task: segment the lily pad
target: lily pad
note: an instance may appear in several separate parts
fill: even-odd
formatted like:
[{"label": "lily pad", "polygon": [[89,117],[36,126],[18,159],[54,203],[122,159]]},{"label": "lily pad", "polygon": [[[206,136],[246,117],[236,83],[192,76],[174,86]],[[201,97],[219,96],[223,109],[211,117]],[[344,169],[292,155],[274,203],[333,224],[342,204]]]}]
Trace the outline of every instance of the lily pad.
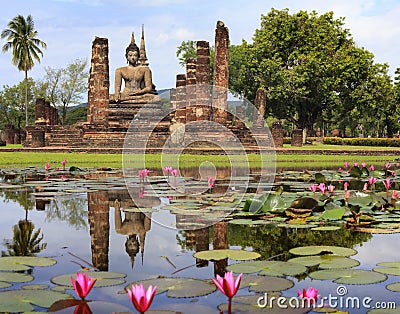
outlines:
[{"label": "lily pad", "polygon": [[388,284],[386,287],[386,289],[391,290],[389,291],[400,292],[400,282],[395,282],[397,283]]},{"label": "lily pad", "polygon": [[17,256],[8,256],[4,257],[0,257],[0,271],[25,271],[30,269],[30,266],[42,266],[42,267],[54,265],[56,262],[56,260],[49,258],[39,257]]},{"label": "lily pad", "polygon": [[227,258],[229,258],[233,260],[253,260],[258,258],[262,255],[258,254],[260,253],[242,250],[222,249],[221,249],[219,250],[213,250],[201,251],[194,254],[192,255],[196,258],[204,260],[221,260]]},{"label": "lily pad", "polygon": [[33,280],[34,278],[34,277],[28,274],[15,272],[5,272],[1,271],[0,274],[0,281],[5,282],[29,282]]},{"label": "lily pad", "polygon": [[[93,279],[97,279],[96,284],[95,282],[94,287],[101,287],[112,286],[121,284],[125,283],[126,274],[119,273],[115,272],[95,271],[85,271],[88,277],[93,277]],[[51,280],[52,283],[62,286],[72,287],[71,277],[76,278],[75,272],[70,274],[66,274],[53,277]]]},{"label": "lily pad", "polygon": [[178,278],[166,277],[158,277],[160,278],[150,279],[134,282],[127,285],[126,288],[131,289],[132,284],[143,284],[146,288],[150,285],[157,286],[156,295],[167,291],[167,296],[175,298],[189,298],[202,296],[210,294],[216,290],[215,286],[211,280],[203,280],[191,278],[177,277]]},{"label": "lily pad", "polygon": [[310,230],[315,231],[333,231],[338,230],[343,228],[339,226],[321,226],[319,227],[315,227],[310,229]]},{"label": "lily pad", "polygon": [[324,269],[326,270],[321,270],[310,273],[309,275],[312,279],[323,280],[335,279],[334,282],[341,284],[373,284],[385,281],[387,278],[387,276],[383,274],[371,271],[366,270],[354,269]]},{"label": "lily pad", "polygon": [[32,304],[41,307],[48,308],[55,302],[62,299],[70,299],[73,297],[71,295],[59,292],[48,290],[11,290],[0,292],[0,297],[1,311],[6,312],[26,312],[35,310]]},{"label": "lily pad", "polygon": [[342,219],[342,218],[345,213],[346,209],[341,207],[340,208],[336,208],[328,210],[325,210],[319,218],[325,220],[338,220]]},{"label": "lily pad", "polygon": [[381,262],[383,263],[378,263],[377,266],[383,266],[383,268],[373,268],[374,271],[388,275],[391,275],[400,276],[400,262]]},{"label": "lily pad", "polygon": [[333,246],[302,246],[304,247],[299,247],[290,249],[289,252],[295,255],[311,255],[328,254],[332,254],[342,256],[351,256],[356,254],[357,252],[356,250],[349,248]]},{"label": "lily pad", "polygon": [[353,259],[347,257],[328,254],[323,255],[309,256],[303,256],[290,259],[288,262],[298,263],[302,265],[310,267],[313,266],[318,266],[323,269],[338,269],[351,268],[359,265],[360,263]]},{"label": "lily pad", "polygon": [[307,268],[304,266],[297,263],[286,262],[280,261],[254,261],[250,262],[246,262],[233,264],[228,266],[226,270],[232,271],[236,273],[243,273],[248,274],[257,272],[261,275],[272,276],[284,276],[286,275],[291,276],[295,276],[306,272]]},{"label": "lily pad", "polygon": [[367,314],[398,314],[400,311],[400,307],[396,307],[392,309],[386,308],[385,310],[384,308],[380,309],[372,309],[367,312]]},{"label": "lily pad", "polygon": [[249,291],[262,292],[280,291],[289,289],[295,285],[291,280],[285,278],[272,276],[263,276],[249,275],[247,276],[243,276],[240,284],[240,288],[249,287]]}]

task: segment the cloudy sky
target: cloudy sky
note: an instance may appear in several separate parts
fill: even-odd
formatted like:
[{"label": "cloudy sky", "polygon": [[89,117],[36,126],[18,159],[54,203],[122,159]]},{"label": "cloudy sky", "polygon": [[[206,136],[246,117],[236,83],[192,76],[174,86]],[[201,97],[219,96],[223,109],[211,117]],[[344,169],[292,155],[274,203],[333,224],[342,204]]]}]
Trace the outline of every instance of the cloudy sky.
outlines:
[{"label": "cloudy sky", "polygon": [[[0,29],[7,29],[7,23],[19,14],[26,16],[31,13],[38,33],[37,37],[48,43],[41,64],[36,64],[29,75],[35,79],[43,78],[44,67],[61,68],[78,58],[87,58],[90,62],[91,44],[95,37],[105,37],[109,39],[110,59],[111,93],[113,90],[114,69],[125,64],[124,51],[130,40],[130,35],[133,30],[138,40],[142,24],[144,23],[147,54],[157,89],[172,88],[175,84],[175,75],[185,71],[179,66],[176,56],[176,48],[183,40],[206,40],[213,44],[216,21],[223,20],[229,29],[231,44],[238,44],[244,39],[250,42],[255,29],[259,27],[261,14],[267,14],[271,8],[281,9],[289,8],[291,14],[303,10],[310,11],[315,10],[320,14],[333,10],[335,18],[345,17],[345,27],[349,29],[359,47],[364,47],[375,55],[375,62],[389,62],[391,75],[400,64],[400,24],[398,20],[400,13],[400,0],[231,0],[46,0],[16,0],[1,2]],[[22,80],[24,75],[11,64],[11,52],[0,53],[0,86],[16,84]]]}]

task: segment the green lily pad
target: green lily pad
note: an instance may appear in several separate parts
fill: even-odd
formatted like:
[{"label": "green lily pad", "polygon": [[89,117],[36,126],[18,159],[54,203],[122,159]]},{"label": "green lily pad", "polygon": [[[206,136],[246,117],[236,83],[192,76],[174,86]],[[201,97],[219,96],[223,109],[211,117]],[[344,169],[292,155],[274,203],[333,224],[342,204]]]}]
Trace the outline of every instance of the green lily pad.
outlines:
[{"label": "green lily pad", "polygon": [[30,269],[30,266],[40,266],[42,267],[54,265],[56,262],[56,260],[49,258],[40,257],[16,256],[8,256],[4,257],[0,257],[0,271],[25,271]]},{"label": "green lily pad", "polygon": [[[118,285],[126,282],[125,281],[126,274],[119,273],[115,272],[95,271],[85,271],[88,277],[92,277],[93,279],[97,279],[96,284],[95,282],[94,287],[102,287]],[[71,277],[75,278],[77,274],[73,273],[69,273],[71,274],[66,274],[53,277],[51,280],[52,283],[62,286],[72,287]]]},{"label": "green lily pad", "polygon": [[48,288],[48,285],[44,284],[31,284],[29,285],[25,285],[21,287],[22,289],[31,290],[44,290]]},{"label": "green lily pad", "polygon": [[400,262],[381,262],[383,263],[378,263],[377,266],[383,266],[383,268],[373,268],[374,271],[388,275],[391,275],[400,276]]},{"label": "green lily pad", "polygon": [[347,209],[339,207],[341,208],[336,208],[328,210],[325,210],[319,218],[325,220],[338,220],[342,219],[342,218],[345,213],[346,210]]},{"label": "green lily pad", "polygon": [[1,311],[6,312],[26,312],[35,310],[31,304],[41,307],[48,308],[55,302],[62,299],[70,299],[73,297],[71,295],[59,292],[48,290],[10,290],[0,292],[0,297]]},{"label": "green lily pad", "polygon": [[366,270],[354,269],[326,269],[324,270],[320,270],[310,273],[309,275],[312,279],[323,280],[335,279],[333,282],[341,284],[373,284],[385,281],[387,278],[387,276],[383,274],[371,271]]},{"label": "green lily pad", "polygon": [[310,267],[319,265],[318,266],[323,269],[338,269],[351,268],[359,265],[360,263],[353,259],[347,257],[327,254],[325,255],[307,256],[303,256],[290,259],[288,262],[298,263],[302,265]]},{"label": "green lily pad", "polygon": [[202,296],[207,295],[215,291],[216,287],[211,280],[203,280],[191,278],[177,277],[178,278],[166,277],[161,277],[159,278],[143,280],[131,283],[126,286],[125,289],[131,289],[133,284],[143,284],[146,289],[150,285],[157,286],[156,295],[167,291],[167,296],[175,298],[189,298]]},{"label": "green lily pad", "polygon": [[362,197],[350,197],[348,204],[354,206],[367,207],[373,200],[371,196],[369,195]]},{"label": "green lily pad", "polygon": [[13,285],[9,284],[11,283],[5,282],[4,282],[0,281],[0,289],[5,288],[7,288]]},{"label": "green lily pad", "polygon": [[240,288],[249,287],[249,291],[262,292],[280,291],[289,289],[295,285],[291,280],[284,278],[280,277],[268,276],[263,276],[249,275],[247,276],[243,276],[240,284]]},{"label": "green lily pad", "polygon": [[328,254],[332,254],[342,256],[351,256],[357,253],[357,251],[353,249],[349,248],[333,246],[302,246],[304,247],[299,247],[290,249],[289,252],[295,255],[309,255]]},{"label": "green lily pad", "polygon": [[293,276],[298,275],[306,272],[307,268],[304,266],[297,263],[293,263],[280,261],[254,261],[250,262],[246,262],[233,264],[228,266],[226,270],[232,271],[236,273],[243,273],[248,274],[257,272],[261,275],[272,276],[286,276],[284,275]]},{"label": "green lily pad", "polygon": [[372,309],[367,312],[367,314],[398,314],[400,311],[400,307],[396,307],[392,309],[386,308],[388,309]]},{"label": "green lily pad", "polygon": [[400,282],[395,282],[397,283],[388,284],[386,287],[386,289],[391,290],[389,291],[400,292]]},{"label": "green lily pad", "polygon": [[221,249],[219,250],[213,250],[201,251],[194,254],[192,255],[196,258],[206,260],[221,260],[227,258],[229,258],[233,260],[253,260],[258,258],[262,255],[258,254],[260,253],[242,250],[222,249]]},{"label": "green lily pad", "polygon": [[5,272],[1,271],[0,274],[0,281],[5,282],[29,282],[33,280],[34,278],[34,277],[28,274],[23,273],[11,272]]},{"label": "green lily pad", "polygon": [[343,228],[339,226],[321,226],[319,227],[315,227],[310,229],[310,230],[315,231],[333,231],[338,230]]}]

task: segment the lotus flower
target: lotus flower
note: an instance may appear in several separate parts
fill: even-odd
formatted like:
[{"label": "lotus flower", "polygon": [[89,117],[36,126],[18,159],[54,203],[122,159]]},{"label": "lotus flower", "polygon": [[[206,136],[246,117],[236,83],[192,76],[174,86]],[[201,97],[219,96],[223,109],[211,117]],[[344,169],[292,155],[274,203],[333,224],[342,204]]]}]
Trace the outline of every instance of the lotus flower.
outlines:
[{"label": "lotus flower", "polygon": [[47,171],[51,168],[51,164],[47,161],[46,160],[45,167],[46,172]]},{"label": "lotus flower", "polygon": [[215,186],[215,178],[213,177],[208,177],[208,188],[210,188],[210,189]]},{"label": "lotus flower", "polygon": [[390,166],[390,164],[389,163],[385,163],[385,167],[387,171],[388,170]]},{"label": "lotus flower", "polygon": [[61,176],[62,181],[64,181],[68,178],[64,175]]},{"label": "lotus flower", "polygon": [[225,273],[224,277],[220,277],[217,273],[217,281],[213,278],[212,280],[216,286],[221,292],[227,296],[229,300],[228,305],[228,314],[232,313],[231,312],[231,302],[233,297],[237,292],[239,288],[241,279],[243,274],[239,274],[235,282],[234,276],[232,271]]},{"label": "lotus flower", "polygon": [[371,165],[369,168],[370,171],[374,171],[375,169],[374,165]]},{"label": "lotus flower", "polygon": [[175,178],[178,174],[178,169],[172,169],[171,172],[171,173]]},{"label": "lotus flower", "polygon": [[367,165],[364,161],[362,164],[363,169],[364,168],[368,167],[367,166]]},{"label": "lotus flower", "polygon": [[163,168],[164,173],[168,175],[169,177],[169,173],[170,175],[173,169],[171,166],[168,166]]},{"label": "lotus flower", "polygon": [[325,195],[327,190],[327,188],[325,184],[326,183],[320,183],[318,186],[319,189],[323,195]]},{"label": "lotus flower", "polygon": [[156,286],[153,288],[151,284],[146,291],[141,283],[140,285],[139,285],[132,285],[132,290],[128,289],[127,290],[130,299],[132,303],[138,312],[142,314],[146,312],[150,306],[153,300],[156,290]]},{"label": "lotus flower", "polygon": [[389,191],[390,185],[391,187],[391,182],[390,178],[385,178],[387,179],[383,180],[383,183],[387,191],[388,189]]},{"label": "lotus flower", "polygon": [[150,170],[146,169],[141,169],[141,171],[140,169],[138,173],[139,175],[140,181],[144,181],[145,177],[148,176],[149,172],[150,174]]},{"label": "lotus flower", "polygon": [[372,187],[377,181],[377,178],[373,177],[369,177],[371,178],[368,178],[368,182],[372,189]]},{"label": "lotus flower", "polygon": [[78,296],[82,299],[84,299],[89,293],[93,286],[97,280],[97,279],[93,280],[92,277],[88,278],[86,274],[77,272],[76,275],[76,280],[72,277],[71,276],[71,281],[73,285],[73,287]]},{"label": "lotus flower", "polygon": [[399,194],[397,190],[393,190],[392,193],[391,199],[392,198],[394,200],[395,200],[399,198]]},{"label": "lotus flower", "polygon": [[309,187],[309,188],[313,193],[317,193],[316,192],[318,188],[318,185],[314,184],[311,184]]},{"label": "lotus flower", "polygon": [[354,163],[353,164],[354,167],[358,167],[360,165],[356,162]]},{"label": "lotus flower", "polygon": [[67,161],[65,158],[61,163],[63,167],[63,170],[65,170],[65,168]]},{"label": "lotus flower", "polygon": [[327,187],[328,191],[332,194],[334,192],[335,188],[335,186],[331,184],[332,185],[330,185]]},{"label": "lotus flower", "polygon": [[309,287],[306,291],[305,287],[302,291],[300,290],[298,290],[298,296],[301,298],[305,299],[310,303],[308,304],[312,304],[316,302],[318,298],[318,290],[312,287]]},{"label": "lotus flower", "polygon": [[339,173],[342,173],[343,171],[344,170],[340,167],[338,170]]},{"label": "lotus flower", "polygon": [[368,183],[366,182],[363,187],[363,190],[364,192],[367,191],[368,187]]},{"label": "lotus flower", "polygon": [[349,163],[348,162],[344,162],[344,167],[347,169],[349,167]]},{"label": "lotus flower", "polygon": [[344,184],[344,191],[347,191],[349,186],[349,184],[350,183],[346,182]]}]

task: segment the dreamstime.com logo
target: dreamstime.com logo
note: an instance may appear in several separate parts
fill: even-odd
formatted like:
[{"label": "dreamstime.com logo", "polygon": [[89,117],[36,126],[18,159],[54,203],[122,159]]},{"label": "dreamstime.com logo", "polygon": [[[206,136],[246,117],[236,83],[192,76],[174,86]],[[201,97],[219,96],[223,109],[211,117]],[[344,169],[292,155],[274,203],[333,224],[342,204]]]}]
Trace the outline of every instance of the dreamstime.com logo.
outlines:
[{"label": "dreamstime.com logo", "polygon": [[[152,220],[164,226],[176,229],[198,229],[210,226],[222,220],[240,205],[244,197],[250,199],[249,190],[253,191],[254,198],[270,191],[275,178],[275,147],[271,133],[261,113],[256,106],[236,93],[221,87],[197,84],[166,91],[139,108],[126,133],[123,151],[123,169],[126,186],[137,207]],[[201,154],[202,159],[209,158],[199,164],[194,161],[182,161],[187,153]],[[182,199],[197,204],[201,201],[201,205],[196,212],[188,207],[182,208]],[[257,171],[249,165],[255,159],[249,155],[257,155],[260,167]],[[138,181],[138,171],[149,168],[151,171],[142,180]],[[222,166],[215,164],[213,155],[226,156]],[[161,164],[154,166],[154,153],[161,155]],[[249,210],[255,213],[257,204],[253,202]],[[173,175],[161,170],[173,168]],[[208,178],[216,181],[210,189]],[[174,214],[175,218],[167,215],[165,209]],[[153,159],[153,163],[149,166],[148,159]],[[165,205],[157,208],[160,201]],[[149,208],[157,209],[149,213]]]},{"label": "dreamstime.com logo", "polygon": [[339,308],[347,311],[359,309],[363,309],[367,310],[372,309],[396,309],[396,302],[392,301],[376,301],[372,298],[368,296],[363,297],[351,296],[348,295],[347,286],[341,285],[336,288],[336,294],[329,294],[326,296],[318,296],[317,300],[297,297],[289,297],[269,295],[266,293],[257,300],[257,306],[261,308],[278,308],[285,309],[308,308]]}]

